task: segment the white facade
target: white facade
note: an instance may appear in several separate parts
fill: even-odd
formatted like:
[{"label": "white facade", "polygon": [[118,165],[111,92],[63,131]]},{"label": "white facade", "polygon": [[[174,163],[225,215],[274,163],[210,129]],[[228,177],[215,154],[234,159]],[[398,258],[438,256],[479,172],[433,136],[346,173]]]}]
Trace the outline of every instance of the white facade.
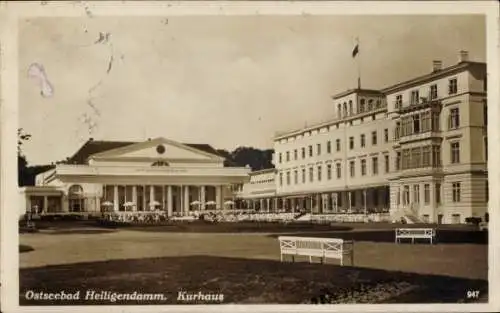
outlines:
[{"label": "white facade", "polygon": [[[89,141],[67,162],[77,164],[57,164],[53,169],[36,176],[36,186],[22,189],[25,209],[48,213],[72,212],[77,213],[99,213],[103,211],[141,211],[164,210],[169,215],[185,215],[194,210],[220,210],[226,207],[224,203],[233,199],[232,186],[242,184],[248,180],[249,168],[224,167],[223,163],[224,159],[215,153],[205,151],[197,146],[204,146],[212,148],[206,145],[187,145],[163,138],[159,138],[139,143],[99,142]],[[93,154],[96,149],[101,151]]]},{"label": "white facade", "polygon": [[276,175],[276,197],[283,199],[294,208],[297,202],[302,207],[318,212],[368,211],[400,213],[425,222],[452,223],[463,223],[467,217],[483,217],[487,211],[488,193],[487,183],[486,82],[486,64],[467,61],[467,52],[461,52],[460,63],[446,68],[441,68],[441,62],[434,62],[431,73],[389,87],[379,91],[360,89],[350,90],[333,97],[334,119],[303,129],[278,134],[274,139]]}]

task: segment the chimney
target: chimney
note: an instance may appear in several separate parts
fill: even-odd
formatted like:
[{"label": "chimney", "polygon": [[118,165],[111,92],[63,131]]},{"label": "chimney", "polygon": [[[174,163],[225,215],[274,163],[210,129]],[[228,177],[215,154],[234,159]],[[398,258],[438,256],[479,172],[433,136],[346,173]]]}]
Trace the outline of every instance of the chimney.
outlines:
[{"label": "chimney", "polygon": [[93,141],[94,139],[95,138],[91,137],[90,136],[89,141]]},{"label": "chimney", "polygon": [[459,54],[459,62],[465,62],[469,61],[469,55],[468,51],[464,50],[461,50]]},{"label": "chimney", "polygon": [[433,62],[433,66],[432,70],[433,72],[440,71],[442,68],[442,61],[438,60],[434,60]]}]

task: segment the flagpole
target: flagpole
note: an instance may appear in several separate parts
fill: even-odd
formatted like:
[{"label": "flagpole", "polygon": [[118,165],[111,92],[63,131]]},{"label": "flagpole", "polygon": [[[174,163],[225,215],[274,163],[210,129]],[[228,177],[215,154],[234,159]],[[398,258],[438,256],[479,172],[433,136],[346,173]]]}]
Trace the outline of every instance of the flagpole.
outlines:
[{"label": "flagpole", "polygon": [[[357,56],[356,61],[358,75],[357,84],[357,88],[360,89],[361,89],[361,76],[360,65],[359,56]],[[358,48],[358,53],[356,54],[359,54],[359,37],[356,37],[356,45]]]}]

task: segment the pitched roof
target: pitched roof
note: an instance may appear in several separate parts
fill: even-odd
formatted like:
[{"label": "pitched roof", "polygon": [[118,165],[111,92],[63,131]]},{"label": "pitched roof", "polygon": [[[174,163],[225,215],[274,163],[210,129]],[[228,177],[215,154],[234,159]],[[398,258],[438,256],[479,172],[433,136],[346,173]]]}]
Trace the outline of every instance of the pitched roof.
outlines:
[{"label": "pitched roof", "polygon": [[[120,141],[102,141],[90,139],[72,156],[64,163],[71,164],[87,164],[88,157],[94,154],[104,152],[110,150],[127,146],[139,143],[140,142]],[[209,153],[222,157],[213,147],[207,144],[197,144],[181,143],[187,146]]]}]

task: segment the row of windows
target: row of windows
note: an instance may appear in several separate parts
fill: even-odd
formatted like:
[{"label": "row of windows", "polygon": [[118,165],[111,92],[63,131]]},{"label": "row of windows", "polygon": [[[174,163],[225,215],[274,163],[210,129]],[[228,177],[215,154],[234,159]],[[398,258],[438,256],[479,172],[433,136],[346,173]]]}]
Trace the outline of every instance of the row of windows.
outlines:
[{"label": "row of windows", "polygon": [[396,122],[395,134],[394,137],[396,141],[401,137],[407,136],[420,133],[424,133],[430,131],[440,131],[439,120],[439,113],[435,112],[427,111],[423,112],[414,114],[408,116],[402,117],[400,122]]},{"label": "row of windows", "polygon": [[[360,99],[359,105],[356,108],[356,114],[368,112],[378,109],[382,108],[382,100],[380,99],[375,100],[369,99],[366,103],[365,99]],[[337,104],[337,113],[339,118],[355,114],[354,109],[353,102],[351,99],[347,102]]]},{"label": "row of windows", "polygon": [[[410,105],[414,105],[420,103],[431,100],[434,100],[439,98],[438,88],[437,84],[434,84],[429,87],[428,94],[426,97],[420,97],[420,90],[414,90],[410,91]],[[458,90],[458,83],[457,78],[451,78],[448,82],[448,95],[453,95],[457,94]],[[403,94],[397,94],[395,100],[395,108],[399,110],[402,106],[403,100]]]},{"label": "row of windows", "polygon": [[442,163],[441,160],[441,150],[439,146],[435,145],[429,145],[407,149],[403,149],[396,153],[396,165],[395,163],[396,170],[402,170],[419,168],[432,167],[440,167]]},{"label": "row of windows", "polygon": [[[398,195],[397,200],[397,205],[401,205],[401,200],[404,205],[408,205],[411,201],[410,200],[410,185],[404,185],[402,191]],[[411,199],[413,203],[420,203],[421,198],[420,191],[420,185],[413,185],[413,194]],[[425,205],[430,204],[430,195],[431,193],[430,188],[430,184],[424,184],[424,188],[423,201]],[[435,187],[435,198],[436,204],[441,204],[441,184],[436,182]],[[401,195],[402,199],[398,196]],[[458,200],[453,202],[459,202]]]},{"label": "row of windows", "polygon": [[[314,156],[313,145],[309,145],[306,151],[306,147],[302,147],[300,150],[301,159],[306,159],[306,154],[309,158]],[[295,149],[292,151],[285,151],[285,158],[286,162],[290,162],[293,156],[293,160],[299,160],[299,149]],[[376,146],[378,141],[377,132],[373,131],[371,134],[371,142],[372,146]],[[365,134],[360,134],[360,144],[361,148],[366,147],[366,141]],[[341,152],[341,140],[336,138],[335,144],[335,148],[336,152]],[[316,156],[322,155],[322,144],[318,143],[316,145]],[[332,142],[327,140],[326,145],[326,153],[332,153]],[[355,146],[354,141],[354,137],[349,137],[349,149],[353,150]],[[386,144],[389,140],[389,132],[387,128],[384,131],[384,141]],[[283,164],[283,153],[278,153],[278,162]]]},{"label": "row of windows", "polygon": [[[289,171],[286,172],[286,185],[292,185],[292,173],[293,175],[293,184],[299,184],[299,180],[303,184],[305,184],[307,179],[311,184],[315,180],[320,181],[322,180],[323,168],[322,164],[315,167],[309,167],[307,173],[305,168],[301,169],[301,171],[297,170]],[[379,175],[379,157],[371,157],[371,175]],[[367,159],[361,159],[360,162],[361,176],[367,176]],[[355,177],[356,173],[356,160],[350,160],[349,165],[350,177]],[[326,164],[326,179],[330,181],[333,177],[333,168],[332,164]],[[342,177],[342,168],[341,163],[335,163],[335,175],[338,180]],[[390,169],[389,155],[384,155],[384,173],[389,173]],[[284,178],[284,172],[279,172],[279,183],[281,187],[285,183]],[[301,177],[299,177],[299,173],[302,173]],[[308,178],[306,175],[308,172]],[[316,171],[316,176],[314,175]]]},{"label": "row of windows", "polygon": [[[413,185],[412,192],[413,192],[412,199],[410,199],[410,186],[408,185],[403,186],[402,195],[402,200],[398,195],[397,200],[397,205],[401,204],[401,200],[405,206],[411,202],[418,204],[422,200],[425,205],[429,205],[431,201],[430,197],[431,193],[430,188],[430,184],[424,184],[423,195],[423,200],[421,198],[420,189],[420,185]],[[452,192],[452,202],[455,203],[461,202],[461,182],[451,182]],[[435,187],[435,200],[436,204],[441,204],[441,184],[436,182]]]}]

